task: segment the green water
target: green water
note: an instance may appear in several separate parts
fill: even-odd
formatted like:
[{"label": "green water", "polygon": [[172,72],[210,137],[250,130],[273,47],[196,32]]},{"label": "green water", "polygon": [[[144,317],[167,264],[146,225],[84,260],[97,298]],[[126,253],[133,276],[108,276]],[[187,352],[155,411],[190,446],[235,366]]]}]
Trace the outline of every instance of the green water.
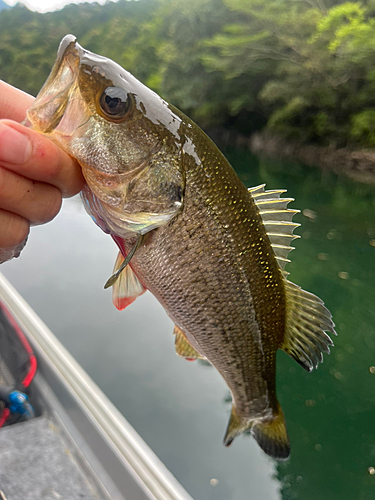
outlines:
[{"label": "green water", "polygon": [[228,151],[227,155],[247,187],[266,182],[268,188],[285,188],[296,201],[291,206],[304,211],[294,218],[301,224],[288,267],[291,280],[322,298],[333,315],[338,335],[334,340],[335,345],[316,371],[307,373],[282,351],[278,355],[277,380],[278,395],[286,416],[292,449],[291,459],[280,464],[265,456],[251,437],[240,437],[228,450],[221,445],[230,409],[227,388],[215,370],[198,363],[189,363],[175,356],[172,336],[173,326],[162,309],[150,294],[145,294],[121,314],[112,306],[109,292],[102,289],[111,272],[116,253],[113,243],[88,218],[77,199],[68,200],[57,220],[43,227],[33,228],[29,242],[20,259],[0,266],[2,271],[94,379],[182,484],[196,500],[369,500],[375,497],[375,186],[361,185],[333,174],[295,164],[258,159],[243,151]]},{"label": "green water", "polygon": [[[290,461],[277,466],[277,476],[282,483],[282,499],[357,499],[365,500],[375,498],[375,475],[370,474],[375,463],[375,187],[358,184],[330,173],[286,163],[255,159],[240,151],[228,155],[246,185],[265,183],[271,187],[284,187],[295,200],[293,205],[307,215],[300,214],[294,218],[302,227],[296,231],[302,238],[294,243],[296,250],[290,254],[289,279],[321,297],[333,315],[338,336],[329,356],[324,355],[324,363],[313,373],[306,373],[280,352],[278,359],[278,394],[286,414],[293,449]],[[256,165],[254,171],[248,171],[248,165]]]}]

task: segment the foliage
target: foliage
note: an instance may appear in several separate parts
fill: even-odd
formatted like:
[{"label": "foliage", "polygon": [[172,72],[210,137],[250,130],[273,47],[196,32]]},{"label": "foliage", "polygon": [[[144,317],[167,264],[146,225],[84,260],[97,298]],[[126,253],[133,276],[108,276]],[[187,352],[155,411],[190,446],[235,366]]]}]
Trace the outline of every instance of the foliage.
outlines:
[{"label": "foliage", "polygon": [[334,0],[181,0],[121,0],[116,3],[71,5],[58,12],[43,15],[31,12],[21,5],[0,12],[0,78],[36,95],[51,68],[59,41],[66,33],[73,32],[86,48],[114,59],[173,104],[180,108],[205,127],[224,126],[248,133],[265,126],[283,135],[305,141],[328,143],[375,146],[375,71],[372,66],[375,55],[375,0],[363,2],[345,2]]}]

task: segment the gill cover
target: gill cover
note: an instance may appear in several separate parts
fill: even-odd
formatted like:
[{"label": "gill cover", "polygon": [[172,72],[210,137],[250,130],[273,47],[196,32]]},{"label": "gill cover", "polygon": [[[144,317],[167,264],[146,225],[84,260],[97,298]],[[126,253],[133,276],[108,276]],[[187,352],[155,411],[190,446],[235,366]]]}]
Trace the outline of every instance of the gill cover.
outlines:
[{"label": "gill cover", "polygon": [[183,163],[183,151],[184,138],[180,131],[181,120],[167,103],[113,61],[90,52],[81,47],[72,35],[67,35],[61,42],[53,69],[47,80],[27,114],[28,119],[34,129],[46,135],[79,162],[92,196],[86,196],[86,205],[94,219],[104,220],[107,231],[122,236],[134,232],[142,234],[166,224],[182,210],[185,185],[185,175]]}]

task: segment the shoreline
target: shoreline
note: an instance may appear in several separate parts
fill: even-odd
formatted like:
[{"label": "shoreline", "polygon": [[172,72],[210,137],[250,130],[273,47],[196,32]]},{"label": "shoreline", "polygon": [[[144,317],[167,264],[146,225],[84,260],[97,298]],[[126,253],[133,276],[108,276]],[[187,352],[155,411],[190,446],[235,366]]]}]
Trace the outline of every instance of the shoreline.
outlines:
[{"label": "shoreline", "polygon": [[375,184],[375,150],[366,149],[337,148],[333,145],[327,146],[321,146],[310,144],[301,143],[296,141],[289,141],[280,136],[266,132],[257,132],[249,136],[243,135],[231,130],[217,129],[209,131],[209,136],[215,141],[223,147],[231,146],[248,149],[251,153],[269,158],[280,159],[287,159],[302,162],[309,166],[318,167],[322,169],[329,169],[340,175],[344,175],[358,182],[369,184]]}]

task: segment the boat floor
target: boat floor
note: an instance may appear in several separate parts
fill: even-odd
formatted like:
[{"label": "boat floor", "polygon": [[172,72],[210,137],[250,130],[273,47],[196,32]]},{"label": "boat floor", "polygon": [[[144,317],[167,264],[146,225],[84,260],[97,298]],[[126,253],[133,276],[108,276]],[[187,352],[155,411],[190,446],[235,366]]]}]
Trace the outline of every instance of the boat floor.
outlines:
[{"label": "boat floor", "polygon": [[[37,418],[0,428],[0,500],[178,500],[193,500],[112,403],[0,272],[0,303],[7,308],[29,342],[38,361],[38,368],[28,388],[28,394]],[[19,335],[0,307],[0,385],[4,385],[3,390],[21,386],[25,376],[25,362],[24,349],[17,349],[16,340]]]},{"label": "boat floor", "polygon": [[95,500],[102,498],[88,481],[63,437],[59,426],[46,414],[30,420],[2,428],[0,434],[0,500],[55,500],[59,499],[80,500]]}]

